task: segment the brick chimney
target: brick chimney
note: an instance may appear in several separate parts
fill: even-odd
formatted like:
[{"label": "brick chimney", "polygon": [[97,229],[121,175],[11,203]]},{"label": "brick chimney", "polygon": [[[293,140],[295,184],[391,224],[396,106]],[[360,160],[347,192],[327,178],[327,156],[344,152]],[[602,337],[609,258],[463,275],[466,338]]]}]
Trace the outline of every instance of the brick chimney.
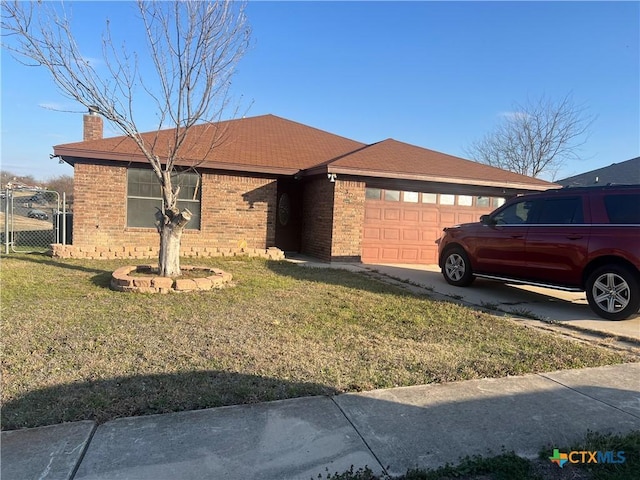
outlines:
[{"label": "brick chimney", "polygon": [[99,112],[99,108],[95,106],[90,106],[88,113],[84,115],[83,122],[83,141],[94,140],[98,140],[103,138],[103,119]]}]

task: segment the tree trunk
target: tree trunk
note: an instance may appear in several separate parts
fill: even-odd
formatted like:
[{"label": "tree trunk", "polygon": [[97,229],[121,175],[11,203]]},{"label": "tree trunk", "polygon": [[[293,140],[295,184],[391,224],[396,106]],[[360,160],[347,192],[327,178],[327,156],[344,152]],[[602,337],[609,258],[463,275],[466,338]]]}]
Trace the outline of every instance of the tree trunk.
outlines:
[{"label": "tree trunk", "polygon": [[181,275],[180,266],[180,254],[181,236],[186,225],[191,218],[192,214],[187,208],[169,220],[168,216],[163,217],[168,220],[158,227],[160,238],[159,265],[159,275],[166,277],[172,277]]}]

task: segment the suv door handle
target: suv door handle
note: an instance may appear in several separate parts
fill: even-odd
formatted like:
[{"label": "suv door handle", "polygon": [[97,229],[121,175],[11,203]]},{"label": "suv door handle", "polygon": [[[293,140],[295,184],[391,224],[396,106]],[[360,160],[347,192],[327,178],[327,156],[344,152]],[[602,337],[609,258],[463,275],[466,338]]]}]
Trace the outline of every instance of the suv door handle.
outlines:
[{"label": "suv door handle", "polygon": [[516,239],[521,238],[525,237],[524,236],[524,234],[512,234],[511,237],[512,238]]},{"label": "suv door handle", "polygon": [[583,238],[583,235],[577,234],[569,234],[571,235],[567,235],[566,238],[571,240],[575,240]]}]

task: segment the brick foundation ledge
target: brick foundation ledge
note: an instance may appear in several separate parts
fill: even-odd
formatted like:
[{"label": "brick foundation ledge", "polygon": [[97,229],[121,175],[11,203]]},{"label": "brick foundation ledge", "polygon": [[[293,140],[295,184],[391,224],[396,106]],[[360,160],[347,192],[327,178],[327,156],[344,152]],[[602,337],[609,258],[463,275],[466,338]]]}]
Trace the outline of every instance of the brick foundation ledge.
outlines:
[{"label": "brick foundation ledge", "polygon": [[155,268],[149,264],[141,266],[127,266],[119,268],[113,272],[110,284],[111,289],[124,292],[151,293],[163,293],[178,292],[201,291],[222,288],[230,283],[232,279],[232,274],[216,268],[192,266],[181,266],[182,272],[197,271],[204,271],[207,275],[200,278],[181,278],[175,279],[151,275],[145,276],[130,275],[133,271],[150,274]]},{"label": "brick foundation ledge", "polygon": [[[158,247],[126,246],[115,247],[97,246],[82,246],[55,244],[50,244],[50,253],[54,258],[103,259],[156,259],[158,255]],[[285,256],[283,251],[276,247],[270,247],[266,249],[240,248],[196,247],[185,247],[180,251],[181,257],[225,257],[242,256],[257,257],[272,260],[284,260]]]}]

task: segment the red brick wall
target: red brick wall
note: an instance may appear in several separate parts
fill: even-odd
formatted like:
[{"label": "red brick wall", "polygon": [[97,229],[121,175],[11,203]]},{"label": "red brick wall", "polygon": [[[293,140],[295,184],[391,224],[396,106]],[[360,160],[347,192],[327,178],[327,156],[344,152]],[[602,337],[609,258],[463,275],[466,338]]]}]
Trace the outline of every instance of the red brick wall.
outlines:
[{"label": "red brick wall", "polygon": [[[126,168],[84,164],[77,163],[74,168],[74,206],[73,229],[73,245],[86,246],[93,245],[108,246],[115,242],[121,243],[125,242],[124,231],[126,223]],[[145,244],[143,239],[140,244]]]},{"label": "red brick wall", "polygon": [[[254,249],[263,250],[275,244],[275,209],[277,185],[274,179],[258,178],[204,173],[202,184],[201,213],[201,227],[200,231],[186,230],[182,238],[182,250],[187,251],[203,251],[216,248],[234,251],[241,249]],[[141,252],[150,257],[156,256],[159,238],[155,228],[126,228],[126,202],[127,168],[117,166],[104,166],[76,163],[74,174],[74,199],[73,244],[76,250],[95,251],[96,247],[102,251],[127,249]]]},{"label": "red brick wall", "polygon": [[83,120],[83,137],[84,141],[103,139],[103,119],[100,115],[96,114],[85,114]]},{"label": "red brick wall", "polygon": [[313,256],[330,262],[332,253],[332,229],[334,208],[333,203],[334,184],[327,180],[326,175],[305,183],[303,187],[303,219],[301,249],[302,253]]},{"label": "red brick wall", "polygon": [[266,248],[275,245],[275,225],[277,182],[272,179],[268,179],[210,174],[203,174],[203,185],[201,210],[201,229],[203,241],[210,245],[231,248],[243,247],[256,248]]},{"label": "red brick wall", "polygon": [[365,184],[362,182],[337,180],[331,183],[324,175],[304,184],[303,206],[302,253],[314,256],[326,261],[359,261],[361,253],[362,227],[364,216]]},{"label": "red brick wall", "polygon": [[345,181],[339,179],[335,181],[334,196],[333,219],[332,251],[331,255],[333,261],[359,261],[361,253],[365,198],[365,182]]}]

